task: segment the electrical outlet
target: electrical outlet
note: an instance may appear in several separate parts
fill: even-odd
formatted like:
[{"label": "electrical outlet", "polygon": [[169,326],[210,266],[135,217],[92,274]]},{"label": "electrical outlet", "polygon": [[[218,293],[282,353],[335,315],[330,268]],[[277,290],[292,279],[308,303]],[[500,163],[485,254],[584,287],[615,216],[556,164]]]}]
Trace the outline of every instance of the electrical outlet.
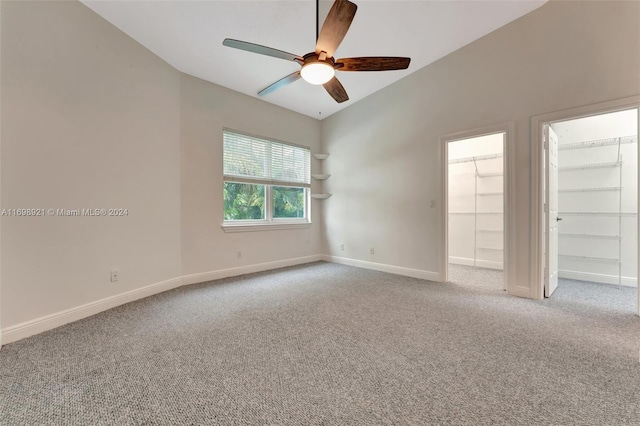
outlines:
[{"label": "electrical outlet", "polygon": [[340,246],[340,250],[343,251],[344,249],[344,243],[341,243]]},{"label": "electrical outlet", "polygon": [[375,252],[375,251],[374,247],[371,247],[370,250],[370,254],[372,254],[372,256]]},{"label": "electrical outlet", "polygon": [[238,259],[242,258],[242,253],[241,251],[237,251],[237,257]]},{"label": "electrical outlet", "polygon": [[119,281],[119,271],[117,270],[112,270],[111,273],[111,279],[110,277],[111,282],[115,282]]}]

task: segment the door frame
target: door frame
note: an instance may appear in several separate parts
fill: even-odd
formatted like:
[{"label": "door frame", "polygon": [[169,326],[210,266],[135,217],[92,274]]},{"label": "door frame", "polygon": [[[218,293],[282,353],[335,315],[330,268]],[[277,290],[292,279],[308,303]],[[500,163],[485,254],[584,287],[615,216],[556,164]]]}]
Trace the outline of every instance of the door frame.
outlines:
[{"label": "door frame", "polygon": [[515,289],[515,266],[516,256],[514,252],[516,246],[515,241],[516,234],[515,229],[515,154],[514,150],[515,134],[515,122],[512,121],[448,134],[440,137],[441,179],[441,204],[439,225],[441,230],[440,241],[441,252],[440,265],[440,273],[442,282],[448,282],[449,274],[448,261],[449,257],[448,236],[448,228],[449,224],[448,217],[448,143],[498,133],[504,133],[503,151],[503,270],[506,289],[510,295]]},{"label": "door frame", "polygon": [[[640,95],[639,95],[573,108],[533,116],[531,120],[531,198],[530,203],[531,227],[530,232],[531,252],[530,263],[531,267],[530,284],[534,299],[544,299],[544,234],[545,230],[543,225],[545,217],[544,206],[544,166],[543,161],[544,143],[542,139],[544,125],[556,122],[588,117],[637,108],[638,112],[638,133],[640,137]],[[640,238],[638,238],[638,266],[640,269]],[[639,284],[638,299],[638,315],[640,315],[640,286]],[[639,235],[640,233],[640,213],[637,217]],[[638,190],[638,199],[640,203],[640,184]],[[640,148],[637,154],[640,161]],[[637,176],[640,183],[640,170]]]}]

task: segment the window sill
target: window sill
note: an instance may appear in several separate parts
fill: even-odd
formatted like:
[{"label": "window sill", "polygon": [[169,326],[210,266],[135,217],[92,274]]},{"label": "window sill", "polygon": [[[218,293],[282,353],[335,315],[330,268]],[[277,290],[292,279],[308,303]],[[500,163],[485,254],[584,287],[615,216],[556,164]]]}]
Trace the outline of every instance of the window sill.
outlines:
[{"label": "window sill", "polygon": [[262,231],[282,230],[297,229],[301,229],[310,228],[311,224],[309,221],[304,223],[283,223],[261,224],[226,224],[220,225],[225,233],[245,232]]}]

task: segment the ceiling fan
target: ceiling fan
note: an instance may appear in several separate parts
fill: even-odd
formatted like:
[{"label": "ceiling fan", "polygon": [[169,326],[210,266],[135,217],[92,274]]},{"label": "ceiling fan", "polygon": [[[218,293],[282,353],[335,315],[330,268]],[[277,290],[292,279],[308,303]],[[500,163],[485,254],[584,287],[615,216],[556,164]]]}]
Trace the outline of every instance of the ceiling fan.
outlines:
[{"label": "ceiling fan", "polygon": [[300,56],[272,48],[248,42],[227,38],[222,42],[225,46],[295,62],[301,65],[301,69],[279,80],[260,91],[258,95],[263,96],[296,81],[301,78],[310,83],[316,85],[322,84],[328,93],[339,103],[346,102],[349,98],[343,86],[335,76],[335,71],[383,71],[407,69],[410,63],[410,58],[402,57],[361,57],[334,59],[333,55],[345,36],[356,13],[357,5],[347,0],[336,0],[330,10],[320,31],[318,31],[318,18],[319,0],[316,0],[316,46],[315,51]]}]

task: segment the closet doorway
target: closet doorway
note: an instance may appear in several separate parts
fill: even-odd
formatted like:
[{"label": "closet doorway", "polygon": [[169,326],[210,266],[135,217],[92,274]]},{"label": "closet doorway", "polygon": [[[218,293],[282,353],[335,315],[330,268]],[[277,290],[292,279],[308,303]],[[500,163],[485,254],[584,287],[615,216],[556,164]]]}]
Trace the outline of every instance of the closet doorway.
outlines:
[{"label": "closet doorway", "polygon": [[638,128],[639,108],[632,107],[585,115],[533,122],[540,128],[541,177],[541,208],[540,258],[542,267],[540,284],[541,296],[559,298],[623,312],[638,313],[638,163]]},{"label": "closet doorway", "polygon": [[444,138],[445,168],[445,195],[446,263],[445,267],[446,281],[457,284],[484,288],[489,290],[502,291],[507,290],[506,267],[508,258],[507,198],[507,160],[506,151],[508,130],[478,133],[472,136]]}]

